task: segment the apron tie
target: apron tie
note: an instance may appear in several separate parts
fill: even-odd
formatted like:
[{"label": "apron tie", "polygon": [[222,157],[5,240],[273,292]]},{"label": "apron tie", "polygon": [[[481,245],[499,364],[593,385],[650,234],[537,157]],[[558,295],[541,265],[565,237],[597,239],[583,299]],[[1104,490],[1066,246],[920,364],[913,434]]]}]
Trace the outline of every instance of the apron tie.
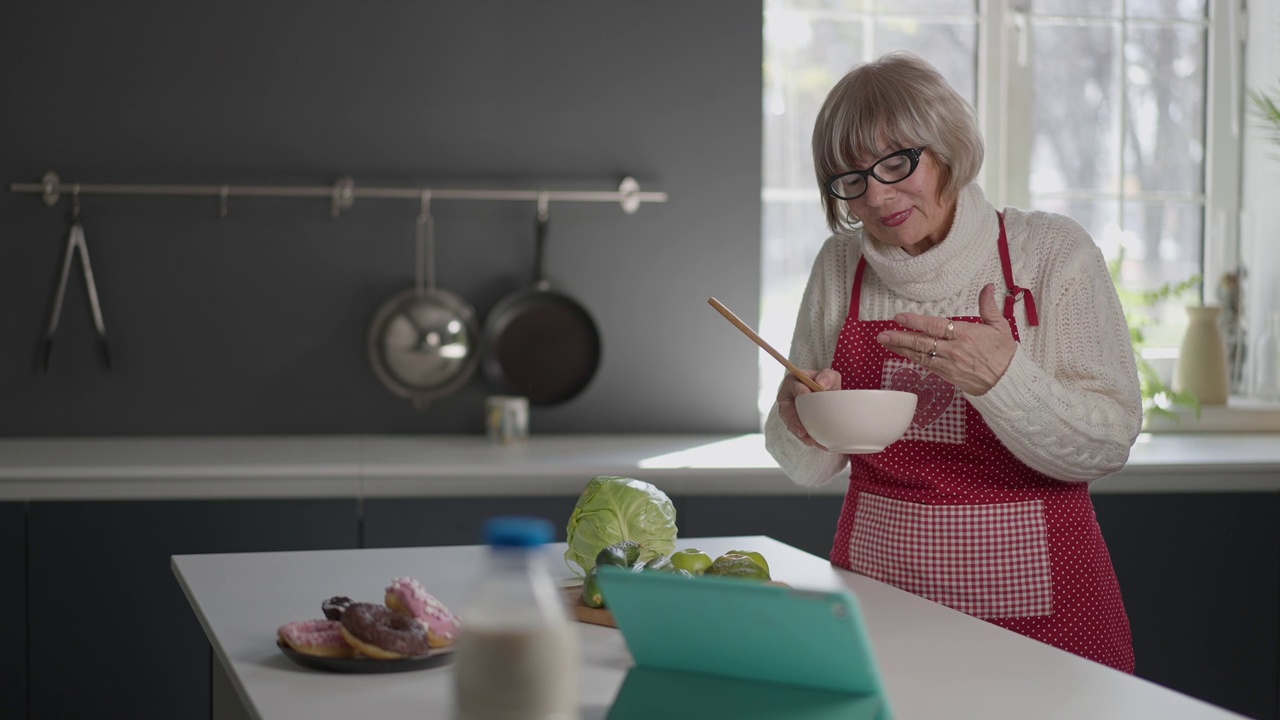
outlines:
[{"label": "apron tie", "polygon": [[[1039,326],[1038,314],[1032,292],[1028,289],[1017,285],[1014,281],[1012,271],[1010,255],[1007,242],[1002,241],[998,245],[1003,273],[1008,291],[1004,307],[1004,314],[1006,318],[1012,318],[1014,305],[1017,300],[1025,297],[1025,308],[1029,326]],[[997,212],[1002,240],[1006,237],[1003,214]]]}]

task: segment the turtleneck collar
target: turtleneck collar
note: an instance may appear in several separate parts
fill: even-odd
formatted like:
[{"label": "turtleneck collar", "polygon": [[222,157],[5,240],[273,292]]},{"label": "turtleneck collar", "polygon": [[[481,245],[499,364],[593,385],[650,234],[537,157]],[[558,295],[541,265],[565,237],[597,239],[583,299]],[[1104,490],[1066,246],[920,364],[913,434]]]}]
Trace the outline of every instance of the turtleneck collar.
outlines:
[{"label": "turtleneck collar", "polygon": [[892,291],[911,300],[921,302],[937,301],[954,296],[970,283],[975,274],[997,253],[999,226],[995,210],[976,184],[971,183],[960,191],[955,214],[950,230],[942,241],[917,256],[910,256],[901,248],[876,242],[865,232],[861,234],[863,255],[879,279]]}]

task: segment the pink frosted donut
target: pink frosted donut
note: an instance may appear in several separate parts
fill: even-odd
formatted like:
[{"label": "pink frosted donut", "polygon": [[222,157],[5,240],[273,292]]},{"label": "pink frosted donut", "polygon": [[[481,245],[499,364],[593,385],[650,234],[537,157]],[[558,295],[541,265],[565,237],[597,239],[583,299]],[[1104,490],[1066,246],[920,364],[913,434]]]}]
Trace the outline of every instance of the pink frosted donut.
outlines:
[{"label": "pink frosted donut", "polygon": [[427,629],[430,647],[436,648],[449,646],[456,640],[460,629],[460,620],[441,602],[427,591],[421,583],[410,577],[401,577],[393,580],[386,589],[385,604],[392,609],[417,619]]},{"label": "pink frosted donut", "polygon": [[354,649],[346,640],[341,631],[341,623],[326,619],[315,619],[291,622],[281,626],[278,630],[279,641],[298,652],[314,656],[331,657],[353,657],[355,653]]}]

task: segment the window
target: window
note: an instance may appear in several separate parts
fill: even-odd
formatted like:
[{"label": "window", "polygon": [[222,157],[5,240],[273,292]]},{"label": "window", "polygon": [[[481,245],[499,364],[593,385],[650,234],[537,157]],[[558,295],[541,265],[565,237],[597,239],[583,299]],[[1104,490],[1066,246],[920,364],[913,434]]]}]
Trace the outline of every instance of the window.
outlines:
[{"label": "window", "polygon": [[[913,51],[933,63],[976,108],[988,148],[980,182],[992,204],[1054,211],[1072,216],[1089,231],[1108,259],[1119,263],[1118,284],[1132,290],[1148,290],[1201,273],[1206,301],[1215,303],[1227,269],[1237,267],[1240,77],[1238,32],[1226,0],[1014,0],[1004,3],[963,0],[766,0],[764,30],[763,281],[760,333],[786,348],[812,261],[827,236],[808,143],[815,116],[829,88],[852,66],[898,48]],[[1185,312],[1170,302],[1156,310],[1146,357],[1171,359],[1186,324]],[[774,360],[761,354],[760,412],[771,406],[779,376]]]}]

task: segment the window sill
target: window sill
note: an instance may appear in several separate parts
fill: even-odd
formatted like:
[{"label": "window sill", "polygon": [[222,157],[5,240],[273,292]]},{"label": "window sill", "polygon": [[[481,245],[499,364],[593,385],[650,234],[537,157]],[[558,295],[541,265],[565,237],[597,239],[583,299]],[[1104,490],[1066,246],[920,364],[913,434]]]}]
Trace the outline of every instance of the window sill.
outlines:
[{"label": "window sill", "polygon": [[1183,408],[1173,408],[1175,418],[1147,415],[1142,430],[1149,433],[1239,433],[1280,432],[1280,403],[1266,402],[1243,397],[1232,396],[1226,405],[1203,405],[1198,416],[1194,410]]}]

